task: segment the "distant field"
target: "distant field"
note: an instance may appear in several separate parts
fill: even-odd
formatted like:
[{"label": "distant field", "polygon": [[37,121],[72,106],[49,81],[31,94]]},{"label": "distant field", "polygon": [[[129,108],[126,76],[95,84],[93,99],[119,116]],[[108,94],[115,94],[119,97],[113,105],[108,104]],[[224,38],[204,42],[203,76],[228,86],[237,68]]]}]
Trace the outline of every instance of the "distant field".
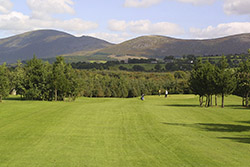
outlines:
[{"label": "distant field", "polygon": [[174,167],[187,167],[192,166],[199,167],[247,167],[250,163],[250,110],[240,106],[241,102],[241,98],[234,96],[230,96],[225,99],[226,105],[224,109],[219,107],[205,108],[198,107],[198,97],[191,95],[171,95],[167,98],[156,96],[146,96],[144,101],[140,101],[139,98],[128,99],[80,98],[73,102],[65,102],[19,101],[11,98],[0,104],[0,167],[81,167],[85,166],[116,167],[129,166],[133,167],[137,166],[146,167],[163,167],[167,166]]}]

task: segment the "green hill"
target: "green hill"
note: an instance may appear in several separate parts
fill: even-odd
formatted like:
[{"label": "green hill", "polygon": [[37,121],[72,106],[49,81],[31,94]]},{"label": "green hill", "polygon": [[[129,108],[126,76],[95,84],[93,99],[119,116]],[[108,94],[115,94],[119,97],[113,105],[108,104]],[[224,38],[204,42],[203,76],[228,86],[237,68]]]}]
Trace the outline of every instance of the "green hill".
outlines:
[{"label": "green hill", "polygon": [[103,40],[87,36],[77,37],[63,32],[52,30],[40,30],[38,31],[33,31],[0,40],[0,63],[6,62],[9,63],[13,63],[19,60],[26,60],[32,58],[35,53],[38,58],[41,58],[53,61],[57,55],[66,56],[69,62],[76,61],[96,61],[119,60],[125,60],[129,58],[153,58],[162,59],[166,56],[175,56],[179,57],[185,55],[193,55],[198,56],[209,55],[236,54],[247,53],[247,51],[250,47],[250,34],[240,34],[216,39],[198,40],[191,40],[179,39],[162,36],[143,36],[123,42],[119,44],[112,44]]},{"label": "green hill", "polygon": [[165,166],[174,167],[189,167],[193,166],[198,167],[220,167],[224,166],[229,167],[249,166],[250,162],[250,113],[249,109],[241,107],[241,98],[234,96],[230,96],[226,98],[226,105],[224,109],[218,107],[204,108],[198,107],[198,97],[191,95],[171,95],[167,98],[156,96],[145,96],[145,101],[142,101],[137,98],[128,99],[102,98],[80,98],[74,102],[19,101],[12,98],[3,102],[0,108],[0,166],[17,167],[32,167],[37,166],[56,167],[54,166],[67,167],[71,166],[78,167],[86,166],[115,167],[140,167],[161,167]]},{"label": "green hill", "polygon": [[111,44],[103,40],[87,36],[77,37],[63,32],[52,30],[40,30],[29,32],[4,39],[0,39],[0,63],[6,62],[11,63],[15,62],[18,60],[26,60],[32,58],[34,54],[39,58],[48,58],[55,57],[59,55],[67,54],[76,52],[81,51],[92,51],[98,49],[104,48],[113,44]]},{"label": "green hill", "polygon": [[215,39],[199,40],[188,40],[171,38],[163,36],[144,36],[140,37],[124,42],[120,44],[111,46],[103,49],[98,52],[112,55],[116,55],[117,58],[127,55],[132,56],[152,58],[158,58],[162,59],[166,56],[170,56],[170,55],[174,56],[193,55],[197,56],[210,55],[234,54],[247,53],[247,51],[250,47],[250,34],[241,34],[237,35],[220,38]]}]

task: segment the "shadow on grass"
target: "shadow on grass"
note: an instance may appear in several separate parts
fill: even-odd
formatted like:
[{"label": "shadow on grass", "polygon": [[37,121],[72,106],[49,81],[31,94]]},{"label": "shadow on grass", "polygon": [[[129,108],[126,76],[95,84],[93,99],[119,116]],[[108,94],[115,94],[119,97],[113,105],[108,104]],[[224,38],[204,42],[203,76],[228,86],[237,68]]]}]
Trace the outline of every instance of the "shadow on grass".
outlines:
[{"label": "shadow on grass", "polygon": [[240,105],[225,105],[225,107],[229,107],[235,109],[245,109],[249,110],[250,108],[248,107],[247,107]]},{"label": "shadow on grass", "polygon": [[243,125],[227,124],[222,124],[206,123],[201,123],[191,124],[175,123],[163,123],[163,124],[176,126],[180,126],[191,127],[198,128],[202,130],[208,131],[219,132],[243,132],[250,131],[250,126]]},{"label": "shadow on grass", "polygon": [[241,132],[250,131],[250,126],[241,125],[229,124],[221,124],[205,123],[200,123],[198,124],[199,128],[200,128],[207,131],[222,132]]},{"label": "shadow on grass", "polygon": [[163,106],[177,107],[201,107],[199,105],[187,104],[167,104]]},{"label": "shadow on grass", "polygon": [[[214,106],[207,107],[203,106],[202,107],[198,105],[190,104],[167,104],[163,106],[178,107],[192,107],[207,108],[221,108],[221,107],[220,105],[216,106],[212,105]],[[240,109],[245,109],[249,110],[250,108],[248,107],[244,107],[241,105],[225,105],[224,109],[225,108]]]},{"label": "shadow on grass", "polygon": [[[163,124],[171,126],[179,126],[195,128],[206,131],[215,132],[246,132],[250,131],[250,126],[233,124],[222,124],[206,123],[184,124],[186,123],[166,123],[164,122]],[[250,144],[250,136],[245,136],[247,137],[221,137],[218,139],[229,139],[234,141],[237,142],[245,143]],[[250,121],[242,121],[239,123],[249,123],[250,125]]]},{"label": "shadow on grass", "polygon": [[246,136],[244,137],[219,137],[219,139],[223,139],[230,140],[237,142],[243,143],[250,144],[250,136]]},{"label": "shadow on grass", "polygon": [[250,121],[236,121],[240,123],[250,124]]},{"label": "shadow on grass", "polygon": [[24,101],[26,99],[21,99],[23,98],[16,96],[18,97],[8,97],[3,99],[3,100],[12,101],[10,100],[20,101]]}]

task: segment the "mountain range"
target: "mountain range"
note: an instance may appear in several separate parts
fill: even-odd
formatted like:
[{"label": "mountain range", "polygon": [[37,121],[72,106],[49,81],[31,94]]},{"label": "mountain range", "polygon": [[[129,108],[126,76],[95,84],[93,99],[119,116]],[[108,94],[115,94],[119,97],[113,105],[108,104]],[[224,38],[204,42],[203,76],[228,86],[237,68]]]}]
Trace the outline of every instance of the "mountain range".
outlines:
[{"label": "mountain range", "polygon": [[235,54],[246,53],[250,46],[250,34],[241,34],[214,39],[198,40],[193,40],[179,39],[162,36],[143,36],[123,42],[119,44],[113,44],[103,40],[87,36],[77,37],[67,33],[54,30],[37,30],[10,37],[8,38],[0,39],[0,63],[6,62],[9,63],[14,63],[18,60],[26,60],[32,58],[34,54],[39,58],[53,58],[60,55],[67,56],[88,57],[90,59],[99,55],[108,59],[145,58],[156,58],[161,59],[166,56],[170,56],[197,55],[195,56],[210,55]]},{"label": "mountain range", "polygon": [[88,36],[76,37],[67,33],[62,32],[53,30],[39,30],[37,31],[33,31],[3,39],[0,39],[0,63],[4,62],[11,63],[15,62],[18,60],[24,60],[31,59],[35,54],[39,58],[49,58],[54,57],[65,54],[68,54],[80,51],[90,51],[108,47],[112,45],[112,44],[106,41],[91,37]]}]

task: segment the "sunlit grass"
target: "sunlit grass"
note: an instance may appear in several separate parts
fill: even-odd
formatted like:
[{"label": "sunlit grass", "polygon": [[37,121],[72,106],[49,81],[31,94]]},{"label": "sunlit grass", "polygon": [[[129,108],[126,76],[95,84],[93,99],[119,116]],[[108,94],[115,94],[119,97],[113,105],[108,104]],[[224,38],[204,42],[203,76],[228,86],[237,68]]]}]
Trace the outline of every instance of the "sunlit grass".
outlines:
[{"label": "sunlit grass", "polygon": [[166,100],[163,96],[145,96],[145,101],[142,101],[137,98],[128,99],[96,98],[80,98],[73,102],[53,102],[31,101],[20,101],[12,97],[0,104],[0,166],[17,167],[21,166],[26,167],[33,167],[38,166],[45,167],[59,167],[106,166],[110,167],[131,166],[153,167],[158,166],[171,166],[175,167],[180,166],[209,166],[213,167],[230,166],[249,166],[250,162],[250,109],[245,108],[240,106],[241,102],[241,98],[234,96],[230,96],[225,99],[226,105],[224,109],[218,107],[204,108],[198,107],[198,97],[191,95],[170,95]]}]

